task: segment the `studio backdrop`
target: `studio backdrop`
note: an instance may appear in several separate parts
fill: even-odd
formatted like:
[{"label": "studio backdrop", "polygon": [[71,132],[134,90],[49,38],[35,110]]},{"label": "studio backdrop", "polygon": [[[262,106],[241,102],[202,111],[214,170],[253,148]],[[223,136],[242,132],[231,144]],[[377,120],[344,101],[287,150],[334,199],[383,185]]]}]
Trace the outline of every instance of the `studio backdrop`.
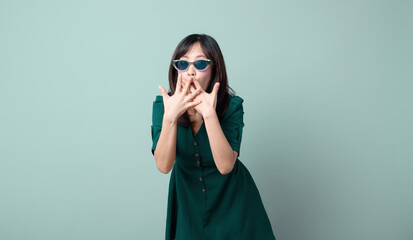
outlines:
[{"label": "studio backdrop", "polygon": [[0,240],[164,240],[169,175],[157,170],[151,151],[152,102],[159,93],[159,84],[169,89],[167,74],[173,50],[182,38],[193,33],[204,33],[214,37],[221,47],[227,68],[229,84],[244,101],[244,128],[240,159],[250,171],[260,192],[277,240],[408,240],[413,239],[413,176],[412,45],[413,1],[369,1],[365,0],[333,1],[316,0],[312,1],[96,1],[87,0],[53,1],[21,1],[0,0]]}]

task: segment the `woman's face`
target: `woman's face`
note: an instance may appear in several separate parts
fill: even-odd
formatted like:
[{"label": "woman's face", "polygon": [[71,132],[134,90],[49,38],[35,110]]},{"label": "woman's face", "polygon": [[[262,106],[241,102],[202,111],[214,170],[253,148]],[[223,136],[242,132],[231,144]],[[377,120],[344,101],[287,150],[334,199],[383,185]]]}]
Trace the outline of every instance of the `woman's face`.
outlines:
[{"label": "woman's face", "polygon": [[[186,82],[192,78],[197,79],[199,82],[203,90],[206,91],[206,90],[210,83],[211,79],[212,70],[212,66],[211,65],[205,70],[201,71],[195,68],[193,64],[190,64],[187,70],[183,71],[178,71],[178,73],[182,75],[182,86],[184,86]],[[183,56],[178,60],[185,60],[191,62],[193,62],[200,59],[207,59],[206,55],[203,52],[201,46],[199,42],[195,42],[191,47],[189,51]]]}]

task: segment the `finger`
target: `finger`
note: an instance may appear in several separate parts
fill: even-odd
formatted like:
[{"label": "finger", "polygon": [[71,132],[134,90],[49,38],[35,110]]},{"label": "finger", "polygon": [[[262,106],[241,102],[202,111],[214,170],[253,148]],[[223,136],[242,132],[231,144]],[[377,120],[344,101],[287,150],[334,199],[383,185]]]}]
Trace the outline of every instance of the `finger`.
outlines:
[{"label": "finger", "polygon": [[189,79],[185,84],[183,92],[185,95],[187,93],[189,88],[191,84],[192,79]]},{"label": "finger", "polygon": [[194,81],[196,87],[202,89],[202,88],[198,80],[196,78]]},{"label": "finger", "polygon": [[192,79],[192,82],[190,82],[189,89],[187,93],[185,94],[188,95],[193,92],[195,92],[193,91],[197,89],[194,88],[193,79],[193,77],[190,77],[189,80],[191,81]]},{"label": "finger", "polygon": [[214,96],[216,96],[218,92],[220,84],[219,82],[216,82],[214,85],[213,91],[212,92]]},{"label": "finger", "polygon": [[194,101],[187,103],[186,107],[189,108],[194,107],[201,103],[202,102],[200,99],[196,101]]},{"label": "finger", "polygon": [[192,83],[190,86],[190,92],[192,93],[196,91],[197,90]]},{"label": "finger", "polygon": [[178,74],[176,86],[175,92],[181,93],[179,92],[181,92],[182,76],[179,72]]},{"label": "finger", "polygon": [[169,96],[166,91],[162,86],[158,86],[159,90],[160,89],[163,99],[164,100],[166,100]]},{"label": "finger", "polygon": [[184,102],[188,102],[193,100],[201,91],[200,89],[197,89],[190,94],[185,97]]}]

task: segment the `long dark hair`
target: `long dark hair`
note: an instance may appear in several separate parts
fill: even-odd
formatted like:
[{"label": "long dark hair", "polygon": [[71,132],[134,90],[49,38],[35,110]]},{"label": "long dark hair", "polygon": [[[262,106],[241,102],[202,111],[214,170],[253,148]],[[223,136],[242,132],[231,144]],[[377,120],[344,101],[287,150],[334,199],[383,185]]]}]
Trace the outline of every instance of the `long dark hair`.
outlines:
[{"label": "long dark hair", "polygon": [[[179,59],[189,51],[194,43],[199,42],[203,52],[208,59],[212,60],[212,71],[210,83],[205,92],[211,93],[213,87],[216,82],[219,82],[220,84],[217,96],[216,110],[219,121],[224,116],[229,104],[229,94],[235,97],[235,91],[230,87],[229,87],[224,59],[218,43],[211,36],[204,34],[191,34],[184,38],[178,45],[173,53],[171,61]],[[170,89],[168,95],[172,96],[175,92],[178,73],[176,69],[170,64],[168,77]],[[190,126],[190,121],[187,111],[178,119],[178,124],[185,126]]]}]

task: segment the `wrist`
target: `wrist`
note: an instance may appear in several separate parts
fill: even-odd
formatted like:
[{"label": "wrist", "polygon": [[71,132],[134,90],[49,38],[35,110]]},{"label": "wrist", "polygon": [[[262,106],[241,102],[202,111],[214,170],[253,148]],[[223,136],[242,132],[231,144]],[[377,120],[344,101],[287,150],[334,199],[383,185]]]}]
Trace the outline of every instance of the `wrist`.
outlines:
[{"label": "wrist", "polygon": [[213,119],[211,118],[216,118],[217,116],[216,112],[215,110],[211,108],[212,109],[210,109],[204,113],[203,119],[204,118],[206,120]]},{"label": "wrist", "polygon": [[163,124],[174,125],[176,125],[178,120],[178,118],[165,114],[163,118]]}]

